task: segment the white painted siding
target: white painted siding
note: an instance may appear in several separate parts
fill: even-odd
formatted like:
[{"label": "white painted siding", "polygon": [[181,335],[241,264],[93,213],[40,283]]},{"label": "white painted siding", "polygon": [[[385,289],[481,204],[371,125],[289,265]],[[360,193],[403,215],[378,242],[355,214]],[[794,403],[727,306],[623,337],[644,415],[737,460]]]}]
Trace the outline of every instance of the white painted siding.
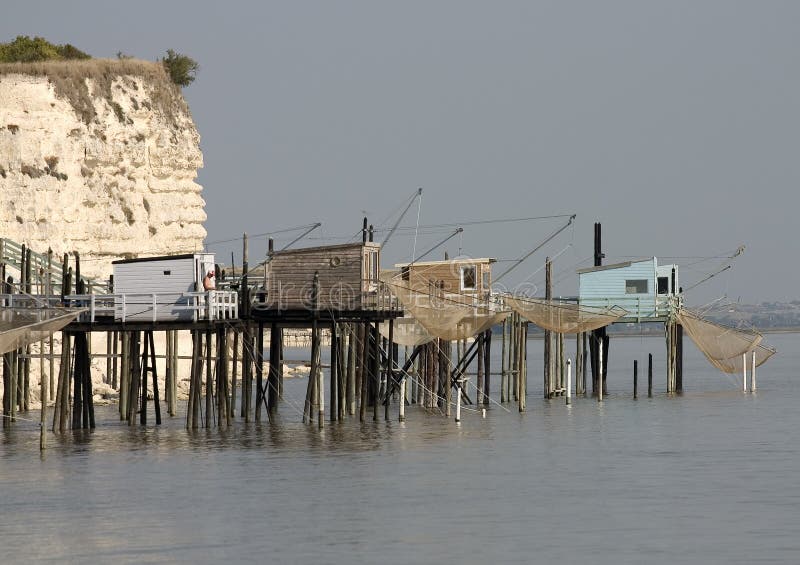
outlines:
[{"label": "white painted siding", "polygon": [[[186,306],[190,304],[190,299],[180,297],[184,293],[197,291],[198,273],[205,269],[205,256],[196,255],[191,257],[155,259],[151,261],[138,261],[113,264],[114,278],[114,295],[125,295],[125,315],[127,320],[149,321],[153,319],[153,294],[157,294],[157,321],[175,320],[191,320],[193,315],[190,311],[169,307],[173,306]],[[122,319],[122,299],[118,297],[115,301],[115,318]],[[211,263],[213,269],[213,257]]]}]

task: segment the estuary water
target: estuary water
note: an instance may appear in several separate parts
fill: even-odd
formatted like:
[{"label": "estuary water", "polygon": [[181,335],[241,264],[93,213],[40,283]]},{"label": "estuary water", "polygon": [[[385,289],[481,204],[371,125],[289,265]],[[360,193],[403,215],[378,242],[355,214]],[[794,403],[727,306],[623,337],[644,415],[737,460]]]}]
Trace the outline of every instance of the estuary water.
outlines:
[{"label": "estuary water", "polygon": [[[116,406],[97,407],[98,427],[92,432],[49,433],[47,454],[39,456],[37,424],[22,421],[0,435],[0,543],[3,563],[342,563],[412,564],[417,563],[597,563],[601,564],[680,563],[800,563],[800,334],[768,335],[780,352],[758,371],[758,392],[742,393],[740,376],[719,374],[686,339],[683,395],[665,395],[664,338],[644,337],[611,338],[609,396],[601,403],[591,397],[547,400],[541,399],[541,341],[530,341],[528,411],[521,415],[514,405],[491,405],[485,414],[465,410],[461,423],[413,406],[407,410],[407,422],[382,421],[327,423],[324,430],[302,424],[300,414],[307,379],[287,379],[279,424],[236,424],[232,430],[186,432],[183,417],[167,418],[163,426],[128,427],[119,421]],[[646,398],[646,363],[650,351],[655,359],[654,398]],[[632,399],[632,359],[640,360],[639,399]],[[292,351],[286,357],[300,358],[308,352]]]}]

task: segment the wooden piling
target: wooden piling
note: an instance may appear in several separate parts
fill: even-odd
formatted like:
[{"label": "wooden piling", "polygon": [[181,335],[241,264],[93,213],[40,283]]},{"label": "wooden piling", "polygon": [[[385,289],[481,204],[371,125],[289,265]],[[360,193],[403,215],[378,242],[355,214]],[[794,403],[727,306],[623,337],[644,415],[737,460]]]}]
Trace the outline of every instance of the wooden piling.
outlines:
[{"label": "wooden piling", "polygon": [[231,390],[230,411],[233,416],[235,416],[236,410],[237,388],[237,372],[239,360],[240,334],[239,330],[235,329],[233,333],[232,369],[231,384]]},{"label": "wooden piling", "polygon": [[262,406],[265,402],[264,393],[263,364],[264,366],[264,326],[263,322],[259,322],[257,332],[255,358],[256,356],[256,395],[255,421],[260,423],[261,419]]},{"label": "wooden piling", "polygon": [[368,376],[368,372],[367,368],[370,352],[369,342],[370,338],[369,323],[366,321],[361,329],[361,348],[360,362],[358,370],[359,388],[360,392],[359,399],[359,418],[362,423],[366,419]]},{"label": "wooden piling", "polygon": [[40,416],[40,450],[43,451],[46,449],[46,420],[48,395],[47,380],[45,377],[44,362],[44,340],[40,340],[40,396],[41,401]]},{"label": "wooden piling", "polygon": [[491,385],[491,356],[492,334],[491,327],[484,332],[484,386],[483,405],[490,405]]},{"label": "wooden piling", "polygon": [[638,373],[638,360],[634,360],[633,363],[633,398],[637,400]]},{"label": "wooden piling", "polygon": [[507,370],[506,358],[507,350],[507,332],[508,320],[507,318],[502,321],[502,334],[501,357],[501,371],[500,394],[500,402],[503,403],[507,402],[508,397],[506,392]]},{"label": "wooden piling", "polygon": [[653,358],[651,352],[648,356],[648,397],[652,397],[652,393],[653,371]]},{"label": "wooden piling", "polygon": [[279,381],[282,375],[283,369],[281,355],[282,329],[276,323],[272,323],[270,329],[270,345],[269,350],[270,354],[269,361],[269,370],[267,382],[267,404],[268,416],[271,422],[277,411],[279,387]]},{"label": "wooden piling", "polygon": [[[544,351],[543,355],[544,371],[544,375],[543,392],[544,398],[551,398],[553,395],[553,381],[552,344],[553,346],[552,333],[550,330],[545,329],[544,334]],[[545,287],[545,300],[549,301],[552,300],[552,262],[548,256],[545,261],[545,274],[546,278]]]},{"label": "wooden piling", "polygon": [[356,409],[356,393],[357,387],[355,371],[357,352],[357,333],[355,324],[347,324],[347,368],[346,373],[347,377],[346,392],[347,411],[349,415],[355,415]]},{"label": "wooden piling", "polygon": [[378,421],[379,409],[379,393],[380,363],[380,336],[377,321],[372,328],[371,326],[372,339],[371,368],[370,372],[371,376],[370,380],[371,388],[369,396],[373,407],[373,421]]},{"label": "wooden piling", "polygon": [[339,365],[339,334],[335,320],[331,325],[330,346],[330,380],[329,384],[330,390],[329,394],[330,402],[330,421],[334,422],[338,420],[339,400],[339,380],[340,376]]},{"label": "wooden piling", "polygon": [[213,411],[213,383],[212,350],[212,338],[210,329],[205,331],[205,366],[206,370],[205,375],[205,427],[208,428],[212,427]]},{"label": "wooden piling", "polygon": [[[147,331],[144,338],[148,341],[149,347],[145,350],[149,349],[149,359],[148,368],[151,374],[151,381],[152,385],[155,416],[157,425],[161,425],[162,421],[161,412],[156,360],[156,355],[154,341],[153,331]],[[145,398],[147,393],[146,380],[145,378],[144,394]]]},{"label": "wooden piling", "polygon": [[129,386],[130,364],[129,339],[129,332],[124,331],[120,333],[121,342],[120,347],[121,351],[119,389],[119,412],[121,421],[128,421],[128,398]]},{"label": "wooden piling", "polygon": [[394,375],[394,346],[393,342],[394,338],[394,319],[389,319],[389,333],[386,348],[387,357],[386,378],[385,392],[380,396],[385,404],[384,419],[388,421],[390,417],[390,396],[388,392],[393,383]]},{"label": "wooden piling", "polygon": [[676,392],[681,393],[683,390],[683,376],[682,372],[683,366],[683,326],[679,324],[676,324],[675,333],[676,331],[675,352],[675,384]]}]

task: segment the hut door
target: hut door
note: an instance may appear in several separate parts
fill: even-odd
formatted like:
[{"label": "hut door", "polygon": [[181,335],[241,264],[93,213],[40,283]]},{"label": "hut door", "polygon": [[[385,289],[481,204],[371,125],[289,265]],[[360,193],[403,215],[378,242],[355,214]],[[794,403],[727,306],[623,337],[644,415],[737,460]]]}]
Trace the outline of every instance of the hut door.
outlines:
[{"label": "hut door", "polygon": [[364,264],[363,264],[365,276],[365,290],[369,292],[373,292],[377,291],[377,286],[379,275],[379,259],[377,250],[371,250],[367,249],[364,254]]}]

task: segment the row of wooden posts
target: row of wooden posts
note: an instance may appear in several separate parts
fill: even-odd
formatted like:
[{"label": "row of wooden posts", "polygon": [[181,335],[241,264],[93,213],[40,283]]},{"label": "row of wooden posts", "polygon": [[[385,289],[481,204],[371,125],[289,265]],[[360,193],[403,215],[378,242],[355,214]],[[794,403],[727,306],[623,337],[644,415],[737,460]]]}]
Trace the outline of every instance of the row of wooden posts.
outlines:
[{"label": "row of wooden posts", "polygon": [[[330,325],[329,417],[332,422],[358,414],[360,419],[378,419],[382,406],[385,419],[389,418],[392,401],[398,403],[401,420],[406,405],[418,405],[450,416],[453,406],[462,403],[484,406],[492,402],[491,330],[479,335],[473,343],[436,341],[413,348],[397,346],[381,335],[375,322],[349,322]],[[276,324],[269,325],[269,372],[264,376],[265,324],[252,324],[191,331],[193,341],[186,420],[187,428],[229,426],[235,417],[260,422],[264,413],[271,420],[283,395],[283,351],[282,328]],[[30,359],[40,357],[43,400],[48,403],[47,389],[54,391],[53,431],[95,427],[92,390],[90,340],[86,332],[62,333],[60,354],[43,342],[38,355],[16,350],[4,355],[4,425],[14,420],[17,413],[29,410]],[[178,331],[165,331],[166,352],[156,355],[153,330],[107,332],[106,382],[119,393],[119,418],[130,423],[147,424],[150,400],[156,425],[161,423],[162,414],[156,358],[163,358],[165,368],[163,397],[169,417],[178,414]],[[520,412],[526,409],[528,323],[515,314],[502,323],[501,346],[500,403],[517,402]],[[325,423],[324,383],[321,359],[322,326],[314,323],[311,330],[311,368],[303,409],[303,421]],[[547,398],[565,394],[568,384],[565,380],[564,335],[545,335],[544,393]],[[574,393],[586,394],[587,365],[587,334],[577,334]],[[652,354],[648,366],[648,393],[652,395]],[[53,382],[55,357],[60,359],[57,382]],[[593,395],[600,396],[599,378],[594,379]],[[636,391],[637,367],[634,363],[634,395]],[[475,375],[474,387],[465,377]],[[673,368],[671,375],[681,372]]]}]

